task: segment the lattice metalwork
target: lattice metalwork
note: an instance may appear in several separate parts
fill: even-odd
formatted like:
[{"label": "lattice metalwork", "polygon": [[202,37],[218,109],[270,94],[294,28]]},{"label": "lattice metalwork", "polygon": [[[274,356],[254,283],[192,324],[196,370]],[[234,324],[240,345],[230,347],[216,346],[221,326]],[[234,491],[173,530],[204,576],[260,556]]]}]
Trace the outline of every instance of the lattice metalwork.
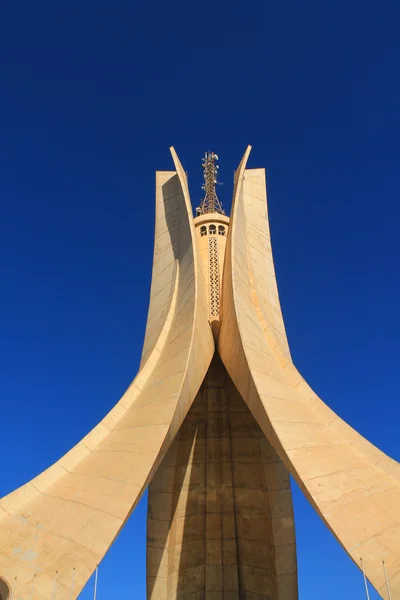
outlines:
[{"label": "lattice metalwork", "polygon": [[216,193],[217,177],[219,167],[215,164],[219,157],[213,152],[206,152],[202,162],[202,166],[204,174],[204,183],[202,188],[205,192],[205,195],[196,211],[197,216],[208,213],[215,213],[225,214],[223,210],[222,205],[218,198]]},{"label": "lattice metalwork", "polygon": [[209,255],[209,278],[210,300],[210,313],[211,317],[219,317],[220,311],[219,275],[218,246],[217,238],[212,237],[208,239]]}]

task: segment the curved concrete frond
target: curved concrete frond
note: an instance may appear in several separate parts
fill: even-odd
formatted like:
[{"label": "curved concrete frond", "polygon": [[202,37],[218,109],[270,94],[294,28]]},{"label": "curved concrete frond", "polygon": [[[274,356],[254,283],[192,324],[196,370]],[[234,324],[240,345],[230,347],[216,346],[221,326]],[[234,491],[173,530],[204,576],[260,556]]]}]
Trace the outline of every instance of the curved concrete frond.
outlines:
[{"label": "curved concrete frond", "polygon": [[185,175],[176,154],[172,151],[177,173],[163,172],[157,174],[155,245],[150,307],[142,363],[139,373],[122,398],[107,416],[79,443],[54,465],[27,484],[0,500],[0,578],[16,583],[18,597],[28,598],[34,581],[36,599],[50,599],[56,575],[57,600],[69,600],[73,569],[75,569],[73,597],[77,596],[119,532],[167,451],[202,383],[214,352],[214,342],[208,320],[208,309],[205,297],[196,293],[200,271],[193,236],[194,228]]},{"label": "curved concrete frond", "polygon": [[400,466],[376,448],[345,423],[318,398],[293,365],[288,349],[274,273],[267,212],[264,169],[245,170],[249,149],[236,174],[236,184],[224,270],[222,323],[218,345],[219,352],[229,374],[265,434],[316,510],[358,566],[362,558],[367,577],[382,596],[387,598],[382,561],[384,559],[393,598],[400,594]]}]

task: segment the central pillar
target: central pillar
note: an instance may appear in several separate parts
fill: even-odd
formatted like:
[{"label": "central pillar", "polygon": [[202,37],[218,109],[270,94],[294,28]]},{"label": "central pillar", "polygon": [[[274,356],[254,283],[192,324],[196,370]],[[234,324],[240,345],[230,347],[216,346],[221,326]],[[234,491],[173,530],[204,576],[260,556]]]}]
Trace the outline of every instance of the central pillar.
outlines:
[{"label": "central pillar", "polygon": [[[147,548],[147,578],[148,598],[152,600],[173,600],[186,598],[192,600],[231,600],[248,599],[267,600],[281,598],[277,588],[282,586],[282,577],[277,562],[284,552],[286,567],[295,569],[295,554],[293,516],[287,471],[260,429],[251,413],[235,388],[219,358],[215,355],[202,386],[171,447],[149,486]],[[281,506],[277,505],[279,494],[283,499]],[[273,489],[269,492],[267,485],[268,479]]]}]

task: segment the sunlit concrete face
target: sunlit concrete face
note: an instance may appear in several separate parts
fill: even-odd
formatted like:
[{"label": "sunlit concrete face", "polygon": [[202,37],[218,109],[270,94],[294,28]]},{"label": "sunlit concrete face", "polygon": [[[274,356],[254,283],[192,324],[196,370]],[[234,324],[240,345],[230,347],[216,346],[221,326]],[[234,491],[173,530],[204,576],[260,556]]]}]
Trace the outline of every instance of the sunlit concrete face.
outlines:
[{"label": "sunlit concrete face", "polygon": [[[153,272],[147,323],[140,371],[120,401],[91,432],[54,465],[28,483],[0,500],[0,595],[16,598],[50,599],[68,600],[77,596],[119,532],[149,484],[148,543],[148,597],[152,600],[220,600],[253,599],[296,600],[297,592],[295,541],[289,476],[290,472],[318,513],[359,567],[361,558],[367,576],[383,598],[388,598],[384,578],[383,559],[393,599],[400,595],[400,467],[340,419],[313,392],[292,363],[279,301],[272,256],[267,210],[264,169],[246,169],[249,146],[236,172],[231,217],[211,212],[193,219],[186,175],[172,148],[175,171],[156,172],[156,215]],[[15,589],[1,588],[1,582],[15,582]]]}]

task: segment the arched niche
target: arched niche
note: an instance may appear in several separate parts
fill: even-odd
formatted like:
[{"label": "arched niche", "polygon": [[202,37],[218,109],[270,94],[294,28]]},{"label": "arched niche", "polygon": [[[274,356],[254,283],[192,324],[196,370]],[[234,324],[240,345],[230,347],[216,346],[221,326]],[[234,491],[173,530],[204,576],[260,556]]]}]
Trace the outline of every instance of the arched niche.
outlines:
[{"label": "arched niche", "polygon": [[8,600],[10,596],[10,590],[8,585],[0,576],[0,600]]}]

